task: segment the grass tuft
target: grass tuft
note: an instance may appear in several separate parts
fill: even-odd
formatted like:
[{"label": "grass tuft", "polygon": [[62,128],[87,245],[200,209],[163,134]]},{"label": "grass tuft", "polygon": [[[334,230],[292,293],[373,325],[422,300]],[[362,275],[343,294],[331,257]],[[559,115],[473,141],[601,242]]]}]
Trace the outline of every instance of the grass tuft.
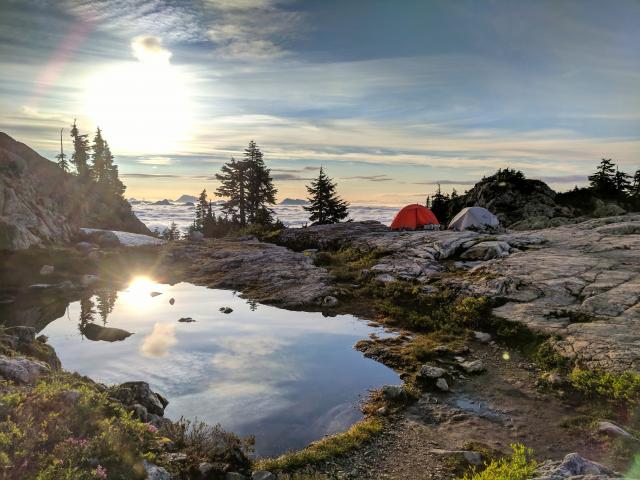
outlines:
[{"label": "grass tuft", "polygon": [[330,436],[311,444],[302,450],[286,453],[278,457],[258,460],[254,466],[257,470],[280,471],[289,471],[326,460],[335,457],[341,456],[359,447],[370,440],[381,432],[383,427],[381,420],[376,418],[368,418],[355,424],[345,432]]},{"label": "grass tuft", "polygon": [[474,467],[470,473],[464,475],[461,480],[527,480],[531,478],[538,466],[537,462],[533,458],[533,451],[520,444],[511,445],[513,452],[510,456],[492,460],[488,463],[485,463],[485,468],[481,471],[477,471]]}]

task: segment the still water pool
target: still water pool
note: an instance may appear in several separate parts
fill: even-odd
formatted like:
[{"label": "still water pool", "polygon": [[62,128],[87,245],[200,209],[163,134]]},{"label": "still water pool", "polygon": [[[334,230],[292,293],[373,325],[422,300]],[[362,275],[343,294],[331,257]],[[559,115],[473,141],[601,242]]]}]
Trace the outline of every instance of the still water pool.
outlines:
[{"label": "still water pool", "polygon": [[[146,279],[137,279],[125,291],[105,290],[90,298],[69,304],[66,314],[47,325],[42,331],[56,350],[65,369],[86,375],[100,382],[111,384],[143,379],[170,401],[164,415],[174,420],[182,416],[220,424],[225,428],[241,435],[255,435],[257,455],[275,455],[345,429],[361,418],[358,404],[368,390],[386,384],[400,383],[396,374],[385,366],[365,358],[352,347],[355,342],[373,333],[383,336],[383,332],[350,315],[326,317],[319,313],[290,311],[245,301],[230,291],[209,289],[184,283],[174,285],[158,284]],[[118,341],[97,340],[101,326],[118,328],[134,334]],[[189,323],[177,321],[188,317],[196,321]],[[228,313],[220,312],[227,307],[234,311]]]}]

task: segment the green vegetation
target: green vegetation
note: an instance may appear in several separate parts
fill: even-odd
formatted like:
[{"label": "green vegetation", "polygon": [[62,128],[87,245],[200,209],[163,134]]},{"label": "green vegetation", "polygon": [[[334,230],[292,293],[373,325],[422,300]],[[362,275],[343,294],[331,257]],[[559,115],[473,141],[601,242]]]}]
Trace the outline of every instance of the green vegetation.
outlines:
[{"label": "green vegetation", "polygon": [[597,398],[635,404],[640,403],[640,375],[634,372],[629,371],[618,373],[589,370],[574,369],[570,374],[568,379],[573,388],[586,397],[591,398]]},{"label": "green vegetation", "polygon": [[306,187],[310,197],[309,199],[310,205],[303,208],[310,213],[309,219],[313,225],[320,225],[337,223],[345,219],[348,215],[348,203],[339,197],[336,192],[336,184],[326,175],[321,167],[317,178],[312,181],[310,185]]},{"label": "green vegetation", "polygon": [[511,447],[513,452],[510,456],[492,460],[486,464],[484,469],[478,472],[475,468],[469,473],[463,476],[461,480],[528,480],[534,473],[538,466],[537,462],[533,459],[533,451],[520,444],[513,444]]},{"label": "green vegetation", "polygon": [[65,373],[57,373],[39,383],[31,391],[13,388],[6,381],[0,387],[0,478],[35,478],[42,480],[113,478],[131,479],[144,478],[144,471],[141,463],[143,459],[154,460],[163,442],[155,428],[137,420],[119,404],[109,399],[107,393],[91,382],[79,376]]},{"label": "green vegetation", "polygon": [[289,471],[345,454],[359,447],[380,433],[383,427],[381,420],[371,417],[355,424],[347,431],[323,439],[313,443],[301,450],[284,454],[276,458],[260,460],[254,465],[254,469],[274,471]]},{"label": "green vegetation", "polygon": [[379,248],[364,252],[356,248],[350,247],[334,251],[322,251],[317,253],[314,262],[316,266],[326,267],[339,283],[355,283],[366,282],[366,278],[363,275],[363,271],[374,265],[379,258],[383,257],[387,253]]}]

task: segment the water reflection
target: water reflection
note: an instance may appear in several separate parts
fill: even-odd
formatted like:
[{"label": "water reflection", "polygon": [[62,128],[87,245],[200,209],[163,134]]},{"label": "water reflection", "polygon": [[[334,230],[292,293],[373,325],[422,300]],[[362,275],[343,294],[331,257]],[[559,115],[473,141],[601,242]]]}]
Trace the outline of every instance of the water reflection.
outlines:
[{"label": "water reflection", "polygon": [[[324,317],[318,313],[288,311],[243,300],[230,291],[214,290],[187,284],[163,285],[142,281],[123,290],[101,289],[93,295],[70,303],[67,309],[33,309],[34,315],[46,312],[46,321],[33,319],[59,354],[64,368],[89,376],[102,383],[111,384],[134,380],[144,380],[171,400],[165,414],[170,418],[189,417],[217,423],[242,435],[255,435],[257,454],[271,455],[302,446],[325,435],[345,429],[361,416],[357,404],[368,389],[399,381],[391,370],[363,356],[352,348],[353,344],[371,333],[385,334],[351,316]],[[24,318],[18,311],[8,312],[6,318]],[[182,317],[192,317],[196,322],[180,323]],[[154,291],[162,294],[154,297],[149,294]],[[232,309],[227,315],[221,309]]]}]

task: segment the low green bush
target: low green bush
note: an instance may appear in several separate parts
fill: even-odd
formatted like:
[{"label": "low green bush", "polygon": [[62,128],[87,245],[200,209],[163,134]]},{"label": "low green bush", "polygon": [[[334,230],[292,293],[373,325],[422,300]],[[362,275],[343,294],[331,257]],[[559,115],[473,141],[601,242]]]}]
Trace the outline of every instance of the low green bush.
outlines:
[{"label": "low green bush", "polygon": [[520,444],[511,445],[513,452],[510,456],[492,460],[488,463],[486,463],[484,469],[480,471],[474,468],[470,473],[464,475],[461,480],[527,480],[531,478],[538,466],[537,462],[533,458],[533,451]]},{"label": "low green bush", "polygon": [[634,372],[628,371],[619,373],[589,370],[574,369],[569,376],[569,381],[573,388],[585,396],[591,398],[599,398],[610,400],[628,402],[636,404],[640,402],[640,375]]}]

